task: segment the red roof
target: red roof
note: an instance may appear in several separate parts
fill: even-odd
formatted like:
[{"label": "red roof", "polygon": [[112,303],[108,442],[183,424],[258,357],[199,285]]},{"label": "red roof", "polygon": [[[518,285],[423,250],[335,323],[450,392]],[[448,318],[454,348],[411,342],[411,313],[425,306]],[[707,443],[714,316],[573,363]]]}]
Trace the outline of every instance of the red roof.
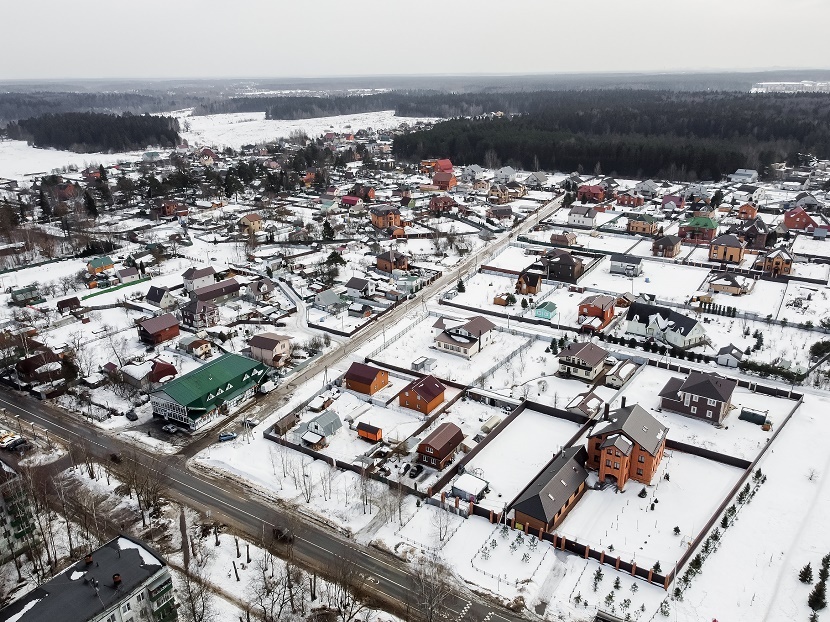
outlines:
[{"label": "red roof", "polygon": [[449,159],[439,159],[436,163],[434,169],[437,172],[453,172],[453,165]]},{"label": "red roof", "polygon": [[356,205],[362,200],[358,197],[352,196],[344,196],[341,200],[341,204],[352,206]]}]

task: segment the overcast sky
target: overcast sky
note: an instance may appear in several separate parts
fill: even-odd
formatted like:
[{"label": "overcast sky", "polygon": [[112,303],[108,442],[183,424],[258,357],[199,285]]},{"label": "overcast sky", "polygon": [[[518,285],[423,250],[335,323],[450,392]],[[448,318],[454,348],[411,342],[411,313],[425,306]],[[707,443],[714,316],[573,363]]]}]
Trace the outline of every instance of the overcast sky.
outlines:
[{"label": "overcast sky", "polygon": [[232,77],[296,77],[419,74],[473,74],[661,71],[802,68],[830,68],[830,0],[483,0],[422,3],[405,0],[145,0],[106,2],[83,0],[10,0],[3,2],[2,17],[5,27],[0,35],[0,79]]}]

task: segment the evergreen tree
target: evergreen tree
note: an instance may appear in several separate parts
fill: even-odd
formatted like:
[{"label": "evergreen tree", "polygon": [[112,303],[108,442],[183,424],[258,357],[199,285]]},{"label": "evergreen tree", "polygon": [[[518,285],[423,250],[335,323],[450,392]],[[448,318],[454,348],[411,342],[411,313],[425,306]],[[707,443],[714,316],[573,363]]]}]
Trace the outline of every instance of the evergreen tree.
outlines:
[{"label": "evergreen tree", "polygon": [[826,584],[823,582],[818,582],[814,587],[814,588],[809,595],[807,603],[809,607],[814,611],[818,611],[826,607]]},{"label": "evergreen tree", "polygon": [[798,576],[800,581],[803,583],[811,583],[813,578],[813,572],[810,563],[807,563],[801,570]]},{"label": "evergreen tree", "polygon": [[465,283],[464,285],[463,279],[459,279],[458,282],[457,287],[457,291],[460,293],[464,293],[466,290]]},{"label": "evergreen tree", "polygon": [[87,190],[84,194],[84,205],[87,212],[89,216],[93,218],[97,218],[99,214],[95,200],[91,193]]},{"label": "evergreen tree", "polygon": [[334,229],[331,224],[327,219],[323,224],[322,231],[322,236],[324,240],[332,240],[334,237]]},{"label": "evergreen tree", "polygon": [[45,219],[50,218],[52,214],[52,207],[50,202],[45,192],[43,185],[43,180],[41,180],[41,184],[39,192],[38,205],[41,209],[42,217]]}]

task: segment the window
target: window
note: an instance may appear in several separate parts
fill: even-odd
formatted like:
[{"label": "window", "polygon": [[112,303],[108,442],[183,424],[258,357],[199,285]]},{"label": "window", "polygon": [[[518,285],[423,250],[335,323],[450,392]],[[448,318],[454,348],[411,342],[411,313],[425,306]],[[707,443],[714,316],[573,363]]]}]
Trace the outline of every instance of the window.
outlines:
[{"label": "window", "polygon": [[606,451],[606,452],[608,455],[612,455],[612,451],[614,451],[610,448],[609,447]]},{"label": "window", "polygon": [[615,450],[615,457],[620,457],[620,452],[617,450]]},{"label": "window", "polygon": [[708,418],[712,418],[712,412],[711,410],[707,410],[706,417]]},{"label": "window", "polygon": [[611,460],[608,460],[607,458],[606,463],[606,467],[610,467],[611,465]]},{"label": "window", "polygon": [[697,410],[697,408],[695,407],[691,407],[691,414],[695,414]]},{"label": "window", "polygon": [[618,462],[614,462],[614,469],[619,469],[620,467],[620,463]]},{"label": "window", "polygon": [[636,472],[638,476],[642,476],[643,474],[643,469],[641,468],[637,468]]},{"label": "window", "polygon": [[598,440],[595,445],[595,449],[599,450],[601,448],[601,444]]},{"label": "window", "polygon": [[125,613],[131,610],[131,604],[128,602],[122,606],[122,612]]},{"label": "window", "polygon": [[693,395],[692,397],[692,401],[695,402],[699,401],[698,400],[698,396],[697,395]]},{"label": "window", "polygon": [[115,613],[111,613],[106,619],[106,622],[115,622],[116,618],[116,614]]},{"label": "window", "polygon": [[146,597],[144,592],[142,592],[138,594],[136,599],[138,603],[140,603],[144,601]]},{"label": "window", "polygon": [[600,458],[598,455],[595,455],[594,458],[594,462],[599,462]]},{"label": "window", "polygon": [[707,405],[710,406],[715,406],[717,402],[716,401],[716,400],[709,398],[711,399],[707,399]]},{"label": "window", "polygon": [[643,455],[640,455],[638,458],[638,462],[640,463],[644,463],[645,461],[645,459]]},{"label": "window", "polygon": [[434,453],[434,451],[432,447],[430,446],[426,446],[425,449],[425,453],[429,453],[430,454]]}]

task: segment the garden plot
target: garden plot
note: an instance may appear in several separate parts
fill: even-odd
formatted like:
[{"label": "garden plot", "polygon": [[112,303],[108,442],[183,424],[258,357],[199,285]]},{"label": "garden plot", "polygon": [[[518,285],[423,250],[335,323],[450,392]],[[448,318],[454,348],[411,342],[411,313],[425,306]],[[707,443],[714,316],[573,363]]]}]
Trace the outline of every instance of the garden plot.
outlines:
[{"label": "garden plot", "polygon": [[685,303],[693,293],[701,289],[710,271],[704,268],[656,262],[647,262],[643,269],[643,275],[633,278],[609,273],[610,265],[606,259],[605,261],[581,280],[579,285],[617,294],[630,292],[636,295],[645,293],[653,295],[662,300]]},{"label": "garden plot", "polygon": [[[538,259],[537,255],[526,254],[525,249],[517,246],[507,245],[500,253],[484,262],[487,265],[495,268],[499,268],[518,272],[523,270],[532,264]],[[515,287],[510,290],[515,290]]]},{"label": "garden plot", "polygon": [[[799,234],[794,241],[791,252],[795,255],[804,255],[816,257],[830,258],[830,245],[824,240],[817,240],[807,235]],[[797,264],[796,270],[800,267]]]},{"label": "garden plot", "polygon": [[[631,238],[634,245],[626,251],[626,254],[647,258],[653,257],[652,249],[653,239],[650,237],[632,236]],[[649,262],[644,264],[644,272],[652,264]]]},{"label": "garden plot", "polygon": [[442,549],[455,535],[460,526],[464,523],[465,519],[460,516],[433,505],[423,504],[407,523],[395,532],[395,536],[409,544],[429,550]]},{"label": "garden plot", "polygon": [[[383,432],[383,440],[391,444],[397,444],[410,437],[425,421],[425,416],[411,409],[399,408],[391,406],[384,408],[373,406],[354,419],[354,426],[361,422],[381,428]],[[368,448],[369,445],[364,442]]]},{"label": "garden plot", "polygon": [[465,281],[465,291],[457,294],[450,302],[479,309],[486,312],[516,315],[526,315],[533,318],[533,310],[523,310],[520,303],[522,299],[531,298],[535,299],[553,289],[553,285],[542,284],[540,294],[523,296],[525,295],[513,294],[517,302],[512,305],[506,306],[494,304],[494,297],[515,292],[516,284],[516,278],[512,276],[481,273],[475,273],[471,278]]},{"label": "garden plot", "polygon": [[733,394],[733,404],[736,408],[732,410],[725,420],[724,427],[718,428],[704,421],[665,410],[658,412],[660,405],[659,393],[671,377],[686,377],[682,374],[647,365],[624,390],[622,395],[626,397],[628,404],[637,403],[670,429],[667,434],[669,439],[751,461],[755,458],[768,441],[772,433],[761,430],[761,426],[738,419],[742,406],[766,413],[774,429],[781,424],[788,413],[796,405],[795,401],[763,395],[738,387]]},{"label": "garden plot", "polygon": [[463,383],[470,383],[487,370],[497,365],[527,341],[526,337],[495,331],[493,340],[469,360],[434,348],[432,326],[439,318],[434,316],[429,316],[417,324],[415,328],[380,352],[373,357],[380,362],[403,367],[407,367],[418,358],[425,356],[436,359],[436,365],[431,373],[436,377]]},{"label": "garden plot", "polygon": [[[604,233],[596,236],[592,236],[583,232],[577,232],[577,245],[581,246],[586,250],[600,250],[623,254],[627,254],[632,247],[638,242],[637,238],[629,236],[622,236]],[[619,214],[612,214],[612,216],[619,216]]]},{"label": "garden plot", "polygon": [[[602,548],[642,567],[650,568],[658,561],[666,572],[678,559],[740,477],[742,470],[678,451],[667,450],[645,498],[637,496],[644,486],[632,480],[628,482],[623,493],[617,493],[615,488],[600,490],[589,489],[555,531],[560,535],[595,548]],[[675,526],[679,527],[679,536],[674,533]],[[670,480],[664,479],[666,473],[670,474]]]},{"label": "garden plot", "polygon": [[819,326],[822,319],[830,318],[830,295],[826,286],[791,281],[787,284],[780,310],[773,317],[780,320],[786,318],[791,324],[801,324],[810,321],[815,326]]},{"label": "garden plot", "polygon": [[805,263],[801,262],[794,265],[794,275],[806,278],[821,279],[826,284],[828,279],[830,276],[830,264],[824,263]]},{"label": "garden plot", "polygon": [[355,317],[351,316],[345,310],[335,315],[307,305],[306,309],[308,322],[332,329],[347,332],[351,332],[370,323],[375,316],[368,317]]},{"label": "garden plot", "polygon": [[465,470],[488,482],[490,491],[477,505],[501,512],[505,504],[513,500],[536,475],[573,436],[579,429],[578,424],[531,410],[524,410],[465,466]]},{"label": "garden plot", "polygon": [[783,300],[787,284],[779,282],[760,280],[755,281],[751,293],[740,296],[734,296],[724,293],[711,293],[713,303],[727,307],[733,307],[743,312],[754,313],[763,318],[769,315],[776,316]]}]

